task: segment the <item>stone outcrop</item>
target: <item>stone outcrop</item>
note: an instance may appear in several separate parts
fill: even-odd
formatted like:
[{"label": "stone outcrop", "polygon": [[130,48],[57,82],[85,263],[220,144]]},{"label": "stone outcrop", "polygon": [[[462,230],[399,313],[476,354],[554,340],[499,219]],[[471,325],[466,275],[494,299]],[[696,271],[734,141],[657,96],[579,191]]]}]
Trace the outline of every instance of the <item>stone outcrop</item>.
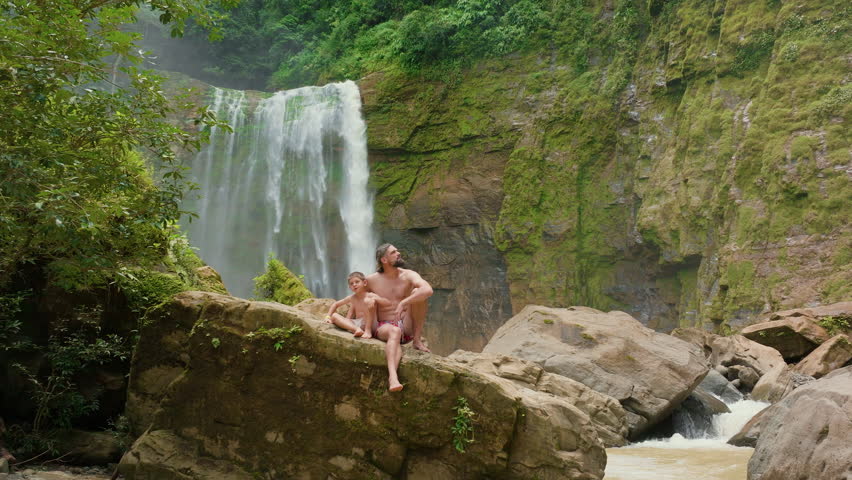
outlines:
[{"label": "stone outcrop", "polygon": [[716,379],[714,374],[710,381],[715,380],[715,384],[712,388],[717,395],[721,395],[722,390],[732,386],[741,391],[748,392],[753,388],[764,374],[778,366],[786,364],[780,353],[776,350],[745,338],[741,335],[721,336],[698,329],[690,328],[681,328],[673,331],[672,335],[698,346],[703,352],[708,362],[716,372],[731,382],[724,384]]},{"label": "stone outcrop", "polygon": [[720,365],[730,368],[736,366],[746,367],[756,373],[759,378],[770,370],[786,363],[778,350],[759,344],[740,335],[732,335],[730,336],[713,336],[711,343],[712,355],[711,360],[714,365]]},{"label": "stone outcrop", "polygon": [[848,364],[852,361],[852,338],[848,335],[844,334],[840,334],[833,337],[818,347],[796,365],[795,370],[803,374],[819,378],[825,375],[831,371],[842,367]]},{"label": "stone outcrop", "polygon": [[772,321],[803,316],[819,320],[828,317],[852,317],[852,301],[845,301],[824,305],[792,309],[774,312],[769,315],[768,319]]},{"label": "stone outcrop", "polygon": [[746,327],[740,332],[743,336],[758,343],[774,348],[788,361],[800,359],[815,349],[821,344],[829,339],[828,333],[812,318],[804,316],[790,316],[777,320],[760,323]]},{"label": "stone outcrop", "polygon": [[761,431],[748,466],[748,480],[801,479],[838,479],[849,478],[852,461],[852,444],[849,440],[852,436],[852,367],[845,367],[797,389],[778,403],[765,410],[761,416]]},{"label": "stone outcrop", "polygon": [[458,350],[448,358],[466,365],[481,373],[510,380],[523,387],[548,393],[565,398],[570,398],[573,405],[588,415],[591,419],[598,436],[606,448],[626,445],[628,433],[627,420],[628,414],[617,400],[594,390],[579,382],[563,376],[546,372],[539,364],[503,355],[480,354]]},{"label": "stone outcrop", "polygon": [[605,313],[591,308],[575,307],[564,309],[528,306],[499,329],[485,349],[484,353],[514,356],[539,364],[546,371],[576,380],[595,390],[618,400],[631,415],[627,418],[632,438],[665,417],[701,382],[708,370],[702,352],[695,346],[669,335],[657,333],[646,327],[626,313],[614,312]]},{"label": "stone outcrop", "polygon": [[813,377],[796,372],[787,364],[777,366],[761,377],[750,393],[753,400],[775,403],[779,401],[784,397],[797,388],[814,380]]},{"label": "stone outcrop", "polygon": [[[573,403],[590,403],[594,395],[576,387],[576,398],[529,389],[503,374],[483,373],[462,363],[406,348],[399,374],[406,388],[398,394],[387,393],[387,374],[382,342],[357,339],[300,310],[278,304],[248,301],[210,293],[190,292],[181,294],[158,311],[142,329],[140,343],[133,360],[127,412],[136,432],[144,432],[119,464],[125,478],[192,479],[214,478],[247,479],[263,476],[294,478],[405,478],[412,479],[495,478],[552,478],[601,479],[606,457],[591,418]],[[602,402],[598,416],[618,411]],[[471,420],[472,432],[464,427]]]}]

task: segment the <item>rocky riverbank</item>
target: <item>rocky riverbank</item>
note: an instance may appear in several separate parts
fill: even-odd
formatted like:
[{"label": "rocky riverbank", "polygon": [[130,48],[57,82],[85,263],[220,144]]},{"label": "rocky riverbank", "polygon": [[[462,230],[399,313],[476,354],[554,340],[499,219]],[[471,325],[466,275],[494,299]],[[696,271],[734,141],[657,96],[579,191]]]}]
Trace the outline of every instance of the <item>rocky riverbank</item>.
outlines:
[{"label": "rocky riverbank", "polygon": [[89,466],[85,467],[73,466],[58,467],[56,466],[46,466],[42,467],[28,467],[12,473],[0,473],[0,480],[109,480],[112,476],[114,470],[114,466]]}]

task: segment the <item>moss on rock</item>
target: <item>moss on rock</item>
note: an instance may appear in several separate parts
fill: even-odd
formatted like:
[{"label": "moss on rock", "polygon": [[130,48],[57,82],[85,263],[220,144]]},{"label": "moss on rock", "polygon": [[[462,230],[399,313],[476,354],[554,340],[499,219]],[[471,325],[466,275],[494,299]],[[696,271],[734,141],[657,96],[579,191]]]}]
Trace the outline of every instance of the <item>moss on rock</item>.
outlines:
[{"label": "moss on rock", "polygon": [[295,305],[302,301],[313,297],[312,294],[302,282],[301,279],[284,266],[282,262],[271,256],[267,263],[267,268],[265,272],[254,279],[255,285],[255,297],[260,300],[272,301],[288,305]]}]

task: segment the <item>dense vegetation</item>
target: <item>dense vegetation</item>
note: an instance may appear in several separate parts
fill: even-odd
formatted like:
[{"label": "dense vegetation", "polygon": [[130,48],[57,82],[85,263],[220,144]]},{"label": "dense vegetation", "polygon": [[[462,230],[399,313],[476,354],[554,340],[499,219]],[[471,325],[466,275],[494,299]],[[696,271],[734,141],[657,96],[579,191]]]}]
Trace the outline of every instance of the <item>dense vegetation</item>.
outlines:
[{"label": "dense vegetation", "polygon": [[[531,45],[546,44],[547,38],[542,32],[549,26],[551,10],[543,0],[362,0],[352,1],[330,0],[246,0],[230,12],[221,25],[222,40],[213,43],[197,42],[211,60],[206,70],[209,77],[232,84],[241,80],[265,83],[268,89],[287,88],[349,78],[357,78],[371,71],[393,69],[415,72],[426,70],[442,73],[476,59],[503,55]],[[206,29],[194,28],[188,36],[192,40],[207,34]]]},{"label": "dense vegetation", "polygon": [[[178,151],[199,149],[206,135],[204,126],[219,124],[210,113],[193,105],[177,105],[163,94],[158,76],[135,67],[142,61],[133,43],[139,36],[125,31],[140,3],[132,0],[55,0],[39,3],[11,0],[0,6],[0,270],[0,382],[4,387],[3,414],[15,416],[14,410],[28,411],[28,418],[10,428],[20,453],[39,453],[52,447],[50,431],[71,426],[74,420],[98,409],[96,396],[82,394],[75,384],[87,367],[128,359],[133,326],[116,326],[120,308],[139,316],[149,306],[193,283],[192,268],[202,264],[175,229],[182,198],[190,186],[184,177]],[[159,19],[179,35],[190,15],[202,25],[212,26],[216,18],[206,13],[208,0],[156,0],[149,3],[161,13]],[[168,114],[197,119],[191,131],[167,121]],[[118,308],[109,293],[121,293],[124,305]],[[24,384],[28,401],[14,397]],[[97,291],[104,295],[94,300],[83,293]],[[119,58],[131,66],[116,70]],[[17,400],[22,409],[9,408]]]}]

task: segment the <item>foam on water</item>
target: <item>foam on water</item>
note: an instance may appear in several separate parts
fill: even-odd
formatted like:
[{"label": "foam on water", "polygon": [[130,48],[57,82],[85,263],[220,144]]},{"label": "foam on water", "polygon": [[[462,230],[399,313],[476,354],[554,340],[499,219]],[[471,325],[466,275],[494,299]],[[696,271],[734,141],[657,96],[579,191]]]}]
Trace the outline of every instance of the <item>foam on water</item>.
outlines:
[{"label": "foam on water", "polygon": [[608,457],[605,480],[680,480],[694,478],[705,480],[745,480],[747,464],[753,449],[728,445],[727,440],[736,433],[756,414],[770,404],[748,400],[743,400],[729,405],[730,413],[716,415],[712,420],[718,436],[711,438],[688,439],[677,433],[669,438],[643,441],[623,447],[607,449]]}]

